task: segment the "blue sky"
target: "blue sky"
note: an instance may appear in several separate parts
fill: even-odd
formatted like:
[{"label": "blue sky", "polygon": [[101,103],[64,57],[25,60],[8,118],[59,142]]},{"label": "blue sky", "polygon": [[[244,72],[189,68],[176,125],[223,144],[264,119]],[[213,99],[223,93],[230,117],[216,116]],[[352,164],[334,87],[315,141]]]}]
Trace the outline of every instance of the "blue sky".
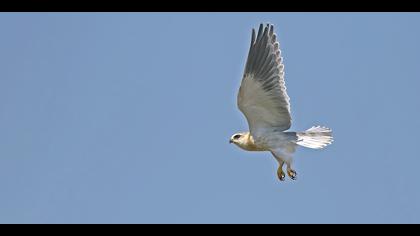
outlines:
[{"label": "blue sky", "polygon": [[[1,13],[0,21],[0,223],[420,223],[420,188],[418,142],[420,122],[420,14],[416,13]],[[323,150],[299,149],[295,155],[295,167],[298,173],[298,181],[279,182],[276,176],[277,164],[270,154],[245,152],[227,142],[234,132],[248,130],[245,119],[236,106],[236,98],[250,41],[250,31],[261,22],[269,22],[275,25],[284,58],[287,91],[291,99],[293,122],[291,130],[303,130],[315,125],[324,125],[333,129],[335,142]]]}]

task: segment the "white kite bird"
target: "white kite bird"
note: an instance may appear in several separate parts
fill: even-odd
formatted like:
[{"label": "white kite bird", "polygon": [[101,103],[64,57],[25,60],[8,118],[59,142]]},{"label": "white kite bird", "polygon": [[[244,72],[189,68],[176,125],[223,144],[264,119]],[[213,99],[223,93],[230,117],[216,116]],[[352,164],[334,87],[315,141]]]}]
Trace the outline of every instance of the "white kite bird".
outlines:
[{"label": "white kite bird", "polygon": [[236,133],[230,138],[230,142],[247,151],[270,151],[279,163],[279,167],[277,172],[278,178],[283,182],[285,178],[285,174],[283,170],[283,165],[287,164],[287,174],[292,180],[296,179],[296,171],[292,169],[292,155],[295,151],[297,145],[315,149],[320,149],[332,143],[333,139],[331,129],[319,126],[315,126],[303,132],[284,132],[291,127],[291,118],[289,98],[287,94],[284,79],[284,69],[283,60],[273,25],[268,24],[264,27],[261,23],[257,35],[253,28],[250,47],[243,77],[237,98],[237,104],[239,109],[246,117],[249,127],[249,132]]}]

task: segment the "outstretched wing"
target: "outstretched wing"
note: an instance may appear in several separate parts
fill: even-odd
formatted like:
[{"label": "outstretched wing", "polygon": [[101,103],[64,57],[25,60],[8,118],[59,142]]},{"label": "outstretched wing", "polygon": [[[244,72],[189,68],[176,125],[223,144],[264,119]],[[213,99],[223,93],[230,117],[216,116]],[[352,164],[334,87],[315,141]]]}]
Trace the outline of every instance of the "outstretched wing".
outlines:
[{"label": "outstretched wing", "polygon": [[259,28],[257,37],[254,28],[252,31],[251,45],[249,51],[244,73],[237,99],[237,103],[240,110],[245,116],[247,120],[251,134],[256,138],[267,131],[271,131],[274,129],[278,131],[283,131],[289,129],[291,125],[291,119],[289,97],[286,92],[282,59],[278,41],[276,39],[276,35],[272,24],[264,27],[262,23]]}]

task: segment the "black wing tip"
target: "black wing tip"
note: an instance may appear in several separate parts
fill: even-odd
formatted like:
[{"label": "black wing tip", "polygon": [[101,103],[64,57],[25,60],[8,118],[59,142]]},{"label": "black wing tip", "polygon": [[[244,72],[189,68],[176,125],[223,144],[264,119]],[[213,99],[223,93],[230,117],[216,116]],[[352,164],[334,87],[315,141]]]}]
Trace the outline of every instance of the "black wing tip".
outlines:
[{"label": "black wing tip", "polygon": [[[274,35],[274,24],[268,23],[260,23],[258,30],[258,32],[256,36],[257,39],[261,38],[263,36],[267,35],[267,34],[271,36]],[[252,30],[254,35],[255,30],[253,29]]]},{"label": "black wing tip", "polygon": [[266,36],[268,34],[269,30],[269,25],[267,24],[265,28],[264,26],[264,36]]},{"label": "black wing tip", "polygon": [[252,30],[251,45],[255,42],[256,34],[254,27]]},{"label": "black wing tip", "polygon": [[259,27],[257,37],[257,41],[260,37],[261,38],[263,31],[263,24],[261,23]]}]

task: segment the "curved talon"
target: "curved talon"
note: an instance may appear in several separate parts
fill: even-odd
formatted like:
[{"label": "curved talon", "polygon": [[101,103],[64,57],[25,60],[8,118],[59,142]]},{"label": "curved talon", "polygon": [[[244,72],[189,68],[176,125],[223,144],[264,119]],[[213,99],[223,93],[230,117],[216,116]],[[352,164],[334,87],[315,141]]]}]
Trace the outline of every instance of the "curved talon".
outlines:
[{"label": "curved talon", "polygon": [[291,169],[287,170],[288,175],[292,180],[296,180],[297,174],[297,172]]},{"label": "curved talon", "polygon": [[284,181],[285,179],[285,174],[281,168],[279,168],[277,172],[278,177],[280,181]]},{"label": "curved talon", "polygon": [[284,172],[280,172],[282,173],[278,174],[278,177],[280,181],[285,181],[285,176]]}]

